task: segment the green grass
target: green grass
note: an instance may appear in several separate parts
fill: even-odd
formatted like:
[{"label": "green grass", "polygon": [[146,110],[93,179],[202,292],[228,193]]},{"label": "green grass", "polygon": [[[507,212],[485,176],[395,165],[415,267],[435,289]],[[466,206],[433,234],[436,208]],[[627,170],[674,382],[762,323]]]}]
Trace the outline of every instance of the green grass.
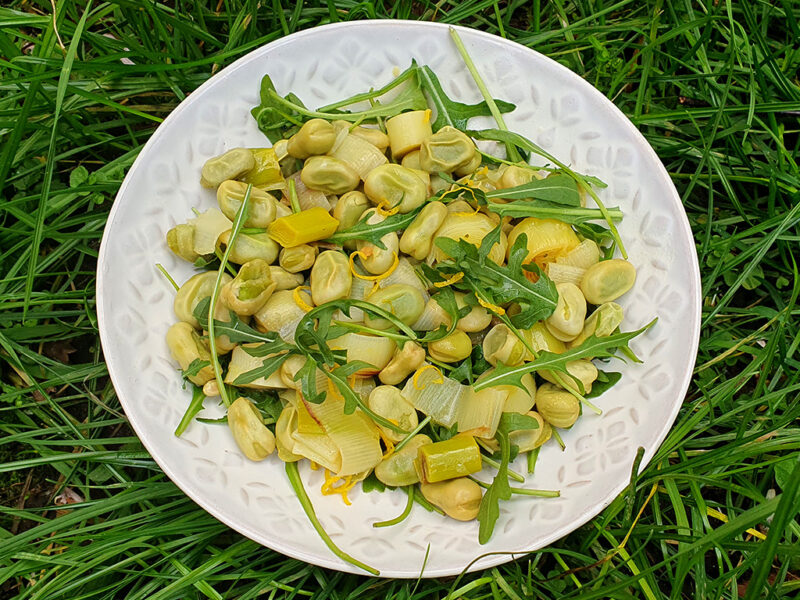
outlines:
[{"label": "green grass", "polygon": [[[55,28],[50,1],[10,0],[0,10],[0,384],[0,598],[342,598],[545,598],[750,599],[791,597],[800,590],[799,496],[800,400],[797,256],[800,248],[800,134],[800,4],[795,0],[579,0],[395,2],[236,0],[190,0],[56,1]],[[116,189],[135,156],[163,117],[215,71],[252,49],[291,32],[337,20],[386,17],[427,19],[470,26],[511,38],[560,61],[598,87],[632,119],[660,155],[680,192],[694,232],[703,276],[703,327],[696,373],[675,426],[649,467],[600,516],[550,547],[500,567],[454,579],[413,582],[370,579],[309,566],[257,546],[205,514],[161,473],[128,427],[107,375],[98,341],[94,293],[96,258],[102,229]],[[55,505],[67,488],[81,501],[67,506]]]}]

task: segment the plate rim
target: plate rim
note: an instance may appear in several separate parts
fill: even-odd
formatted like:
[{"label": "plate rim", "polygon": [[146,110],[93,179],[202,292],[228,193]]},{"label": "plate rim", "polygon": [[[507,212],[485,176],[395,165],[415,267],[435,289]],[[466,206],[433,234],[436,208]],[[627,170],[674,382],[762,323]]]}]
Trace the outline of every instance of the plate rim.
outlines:
[{"label": "plate rim", "polygon": [[[362,570],[339,559],[331,553],[316,555],[301,549],[285,546],[234,526],[224,511],[198,494],[191,493],[178,474],[151,451],[145,426],[126,410],[126,401],[116,388],[115,380],[123,378],[119,361],[105,350],[112,347],[106,308],[104,267],[108,256],[110,230],[132,177],[140,169],[146,152],[164,135],[165,125],[192,106],[207,88],[217,85],[236,70],[276,49],[324,30],[370,28],[417,28],[440,31],[454,28],[465,35],[465,44],[469,44],[468,36],[476,36],[493,44],[508,45],[515,50],[530,53],[545,61],[582,91],[600,100],[600,104],[617,115],[637,143],[637,152],[646,154],[655,162],[658,179],[680,216],[679,225],[689,240],[694,240],[688,218],[676,188],[660,158],[645,137],[615,104],[581,76],[546,55],[517,42],[469,27],[426,21],[385,19],[381,20],[355,20],[328,24],[295,32],[253,49],[205,81],[176,106],[159,125],[142,147],[122,182],[106,221],[97,260],[96,305],[100,343],[111,382],[132,429],[158,466],[179,489],[210,515],[242,535],[281,554],[315,565],[339,571],[365,575]],[[627,480],[612,488],[597,504],[594,510],[584,511],[574,520],[541,539],[530,548],[505,552],[486,552],[458,570],[446,569],[424,570],[420,573],[381,571],[380,578],[428,578],[449,576],[481,570],[509,562],[549,545],[580,528],[601,513],[630,484]],[[690,297],[696,308],[692,315],[691,353],[670,414],[659,431],[652,446],[646,450],[639,467],[639,474],[645,469],[660,448],[673,426],[691,382],[699,345],[702,304],[701,280],[696,245],[680,248],[688,253],[691,265]]]}]

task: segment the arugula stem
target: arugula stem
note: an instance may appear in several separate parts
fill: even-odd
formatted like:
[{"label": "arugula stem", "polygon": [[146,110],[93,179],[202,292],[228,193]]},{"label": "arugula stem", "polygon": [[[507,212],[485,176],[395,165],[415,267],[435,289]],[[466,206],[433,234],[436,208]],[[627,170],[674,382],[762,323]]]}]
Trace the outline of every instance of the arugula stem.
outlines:
[{"label": "arugula stem", "polygon": [[405,438],[395,445],[394,453],[399,451],[431,421],[431,416],[426,416],[412,431],[407,434]]},{"label": "arugula stem", "polygon": [[[599,209],[571,207],[566,206],[557,208],[553,207],[542,207],[531,204],[526,206],[524,201],[513,201],[506,204],[487,202],[487,209],[502,216],[510,216],[514,218],[525,217],[550,218],[556,218],[568,216],[581,223],[586,221],[611,219],[613,221],[621,221],[625,214],[617,207],[610,208],[604,212]],[[486,193],[487,198],[494,197],[500,197],[500,194]]]},{"label": "arugula stem", "polygon": [[[511,493],[521,495],[551,498],[555,498],[560,497],[560,490],[555,490],[533,489],[526,488],[510,487]],[[473,476],[468,476],[471,479],[481,487],[487,489],[492,485],[478,479]]]},{"label": "arugula stem", "polygon": [[411,66],[383,87],[376,90],[370,90],[319,108],[320,111],[328,112],[335,110],[354,104],[365,101],[371,101],[387,93],[408,79],[416,75],[419,68],[413,61]]},{"label": "arugula stem", "polygon": [[540,450],[541,446],[529,451],[527,457],[527,469],[529,474],[533,474],[535,471],[535,467]]},{"label": "arugula stem", "polygon": [[434,359],[428,355],[426,358],[427,361],[441,369],[448,370],[453,370],[455,367],[447,363]]},{"label": "arugula stem", "polygon": [[285,470],[290,483],[306,515],[314,528],[327,547],[339,558],[348,563],[358,567],[375,576],[381,575],[378,570],[365,564],[346,553],[336,545],[324,529],[316,515],[315,511],[303,485],[296,462],[285,463]]},{"label": "arugula stem", "polygon": [[174,288],[177,291],[180,287],[170,275],[164,267],[160,263],[156,263],[156,267],[164,276],[170,283]]},{"label": "arugula stem", "polygon": [[559,445],[562,451],[566,449],[566,446],[563,440],[555,427],[552,427],[552,435]]},{"label": "arugula stem", "polygon": [[407,503],[402,513],[398,516],[392,519],[374,523],[372,527],[379,528],[392,526],[400,523],[408,517],[414,504],[414,486],[410,485],[403,488],[408,495]]},{"label": "arugula stem", "polygon": [[524,488],[510,487],[512,494],[532,496],[550,498],[555,498],[560,497],[560,490],[555,490],[533,489]]},{"label": "arugula stem", "polygon": [[429,502],[420,491],[420,493],[414,493],[414,501],[424,508],[427,512],[435,512],[443,516],[445,515],[443,510],[437,506]]},{"label": "arugula stem", "polygon": [[[235,277],[237,273],[234,267],[226,263],[226,268],[231,275]],[[215,255],[222,263],[223,257],[223,253],[219,249],[215,249]],[[228,244],[228,249],[233,245],[232,240],[232,236]]]},{"label": "arugula stem", "polygon": [[357,323],[342,321],[334,321],[333,324],[357,331],[371,334],[401,341],[408,340],[408,336],[399,333],[388,331],[373,329]]},{"label": "arugula stem", "polygon": [[[485,83],[468,53],[458,33],[455,28],[450,27],[449,32],[459,52],[482,95],[488,107],[500,130],[504,131],[508,130],[502,115],[497,106]],[[509,159],[514,162],[520,162],[522,159],[515,145],[511,143],[506,143],[507,154]]]},{"label": "arugula stem", "polygon": [[231,401],[228,395],[226,387],[222,377],[222,372],[218,357],[216,348],[215,321],[214,317],[221,286],[222,278],[228,263],[229,255],[244,223],[247,218],[250,198],[253,186],[249,184],[246,190],[242,203],[235,216],[229,240],[224,254],[221,258],[214,289],[210,297],[208,312],[208,327],[211,362],[221,397],[226,407],[231,406]]},{"label": "arugula stem", "polygon": [[[363,111],[348,113],[344,112],[340,113],[335,113],[309,110],[282,97],[275,90],[269,90],[270,99],[275,102],[308,118],[320,118],[331,121],[336,120],[345,120],[351,122],[355,120],[363,121],[369,119],[377,118],[386,114],[388,104],[384,105],[381,104]],[[399,106],[398,113],[405,108],[410,108],[410,106]],[[291,120],[289,116],[283,114],[282,116],[288,120]]]},{"label": "arugula stem", "polygon": [[[492,467],[499,470],[501,466],[499,462],[485,455],[481,454],[481,458],[483,462]],[[507,469],[508,477],[517,481],[521,483],[525,483],[525,478],[520,474],[510,469]]]},{"label": "arugula stem", "polygon": [[[324,367],[320,367],[320,370],[339,387],[340,385],[347,386],[353,393],[353,397],[355,400],[355,405],[359,408],[377,424],[382,426],[396,433],[406,435],[407,431],[373,411],[363,400],[359,394],[355,393],[346,381],[338,377]],[[344,413],[349,414],[346,408]]]},{"label": "arugula stem", "polygon": [[291,205],[292,210],[294,214],[301,212],[301,208],[299,202],[299,200],[296,189],[296,185],[294,179],[288,178],[288,187],[289,197]]}]

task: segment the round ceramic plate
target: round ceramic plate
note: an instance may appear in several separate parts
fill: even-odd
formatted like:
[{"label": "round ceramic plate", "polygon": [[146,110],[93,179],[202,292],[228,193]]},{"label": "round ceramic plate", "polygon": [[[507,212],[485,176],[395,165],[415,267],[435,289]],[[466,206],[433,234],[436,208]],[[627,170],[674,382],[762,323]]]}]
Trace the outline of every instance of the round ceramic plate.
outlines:
[{"label": "round ceramic plate", "polygon": [[[322,524],[339,547],[391,577],[418,577],[429,550],[423,577],[443,576],[509,561],[512,554],[493,554],[472,562],[484,553],[509,552],[520,554],[546,546],[593,518],[625,488],[638,446],[645,448],[644,466],[669,431],[688,386],[698,344],[700,299],[699,273],[692,235],[678,195],[653,149],[615,106],[592,86],[559,64],[522,46],[488,34],[461,28],[457,29],[494,97],[513,102],[517,108],[505,118],[510,129],[525,135],[579,171],[599,177],[609,185],[599,193],[608,206],[621,206],[626,216],[619,230],[639,276],[633,290],[620,299],[627,313],[622,329],[633,331],[658,316],[658,324],[630,344],[644,363],[612,365],[624,374],[621,382],[595,401],[604,410],[600,417],[587,410],[572,430],[563,432],[566,451],[551,442],[540,453],[535,474],[525,486],[561,490],[557,500],[517,496],[502,505],[492,540],[479,546],[477,522],[456,522],[416,507],[400,526],[375,529],[373,523],[399,515],[407,499],[402,491],[351,494],[352,506],[345,506],[339,497],[320,495],[321,475],[302,467],[301,473]],[[107,224],[100,253],[97,292],[101,339],[111,377],[134,430],[166,474],[199,505],[235,530],[272,549],[310,563],[350,572],[360,571],[331,554],[309,524],[276,456],[257,464],[242,458],[227,428],[194,422],[180,439],[172,434],[191,398],[163,340],[175,317],[172,310],[173,289],[154,267],[159,262],[181,283],[193,273],[191,265],[176,258],[165,245],[165,231],[192,216],[192,206],[202,210],[215,205],[214,193],[199,186],[200,168],[206,159],[236,146],[263,147],[267,142],[249,113],[258,102],[259,81],[269,73],[281,95],[292,91],[314,108],[385,83],[414,59],[436,71],[450,97],[472,104],[481,98],[444,25],[417,22],[375,21],[335,24],[291,35],[254,51],[211,78],[171,113],[145,146],[121,186]],[[214,418],[223,414],[215,401],[207,401],[202,416]],[[476,127],[492,126],[491,120],[480,118],[470,124]],[[515,468],[525,472],[520,459]]]}]

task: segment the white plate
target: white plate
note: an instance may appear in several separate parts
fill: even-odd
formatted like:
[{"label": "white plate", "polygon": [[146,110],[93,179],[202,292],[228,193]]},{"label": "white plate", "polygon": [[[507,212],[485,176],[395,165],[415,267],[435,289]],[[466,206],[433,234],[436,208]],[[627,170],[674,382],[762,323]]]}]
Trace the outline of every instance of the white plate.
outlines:
[{"label": "white plate", "polygon": [[[635,286],[620,302],[626,307],[625,331],[638,328],[658,315],[659,324],[631,344],[644,364],[612,365],[624,375],[621,382],[596,402],[604,409],[601,417],[588,412],[564,435],[567,451],[550,442],[541,453],[529,487],[562,490],[559,499],[519,497],[503,504],[492,540],[482,547],[477,543],[477,523],[458,523],[415,507],[410,517],[397,527],[374,529],[372,523],[399,515],[407,498],[402,491],[350,495],[354,505],[346,508],[337,496],[320,496],[321,474],[301,471],[317,513],[333,540],[349,553],[379,569],[384,577],[418,577],[427,547],[431,547],[424,577],[454,575],[487,551],[523,553],[546,546],[595,517],[626,486],[638,446],[645,447],[645,465],[669,431],[688,386],[698,344],[700,301],[699,272],[692,235],[678,196],[655,152],[622,113],[592,86],[559,64],[525,47],[485,33],[459,28],[460,35],[494,96],[518,105],[505,119],[510,129],[527,136],[581,172],[596,175],[609,184],[600,194],[608,206],[620,205],[626,216],[619,230],[639,275]],[[190,400],[163,339],[175,317],[172,311],[173,290],[154,265],[161,262],[179,283],[189,278],[193,268],[170,253],[164,241],[166,230],[191,216],[191,207],[203,209],[215,205],[214,193],[199,186],[199,170],[205,159],[237,146],[263,147],[266,141],[251,117],[262,75],[269,73],[280,93],[294,92],[311,108],[389,82],[395,68],[405,69],[413,58],[434,68],[449,96],[470,103],[481,98],[451,41],[446,25],[418,22],[372,21],[341,23],[294,34],[255,50],[208,80],[173,111],[147,143],[122,184],[106,226],[99,259],[97,293],[101,339],[111,378],[134,430],[166,474],[204,509],[237,531],[274,550],[311,563],[344,571],[361,572],[333,556],[309,525],[276,456],[258,464],[242,459],[227,428],[193,423],[179,440],[172,433]],[[509,561],[511,554],[494,554],[471,564],[473,570]],[[220,416],[220,409],[207,401],[204,417]],[[491,126],[491,120],[481,118],[472,125]]]}]

